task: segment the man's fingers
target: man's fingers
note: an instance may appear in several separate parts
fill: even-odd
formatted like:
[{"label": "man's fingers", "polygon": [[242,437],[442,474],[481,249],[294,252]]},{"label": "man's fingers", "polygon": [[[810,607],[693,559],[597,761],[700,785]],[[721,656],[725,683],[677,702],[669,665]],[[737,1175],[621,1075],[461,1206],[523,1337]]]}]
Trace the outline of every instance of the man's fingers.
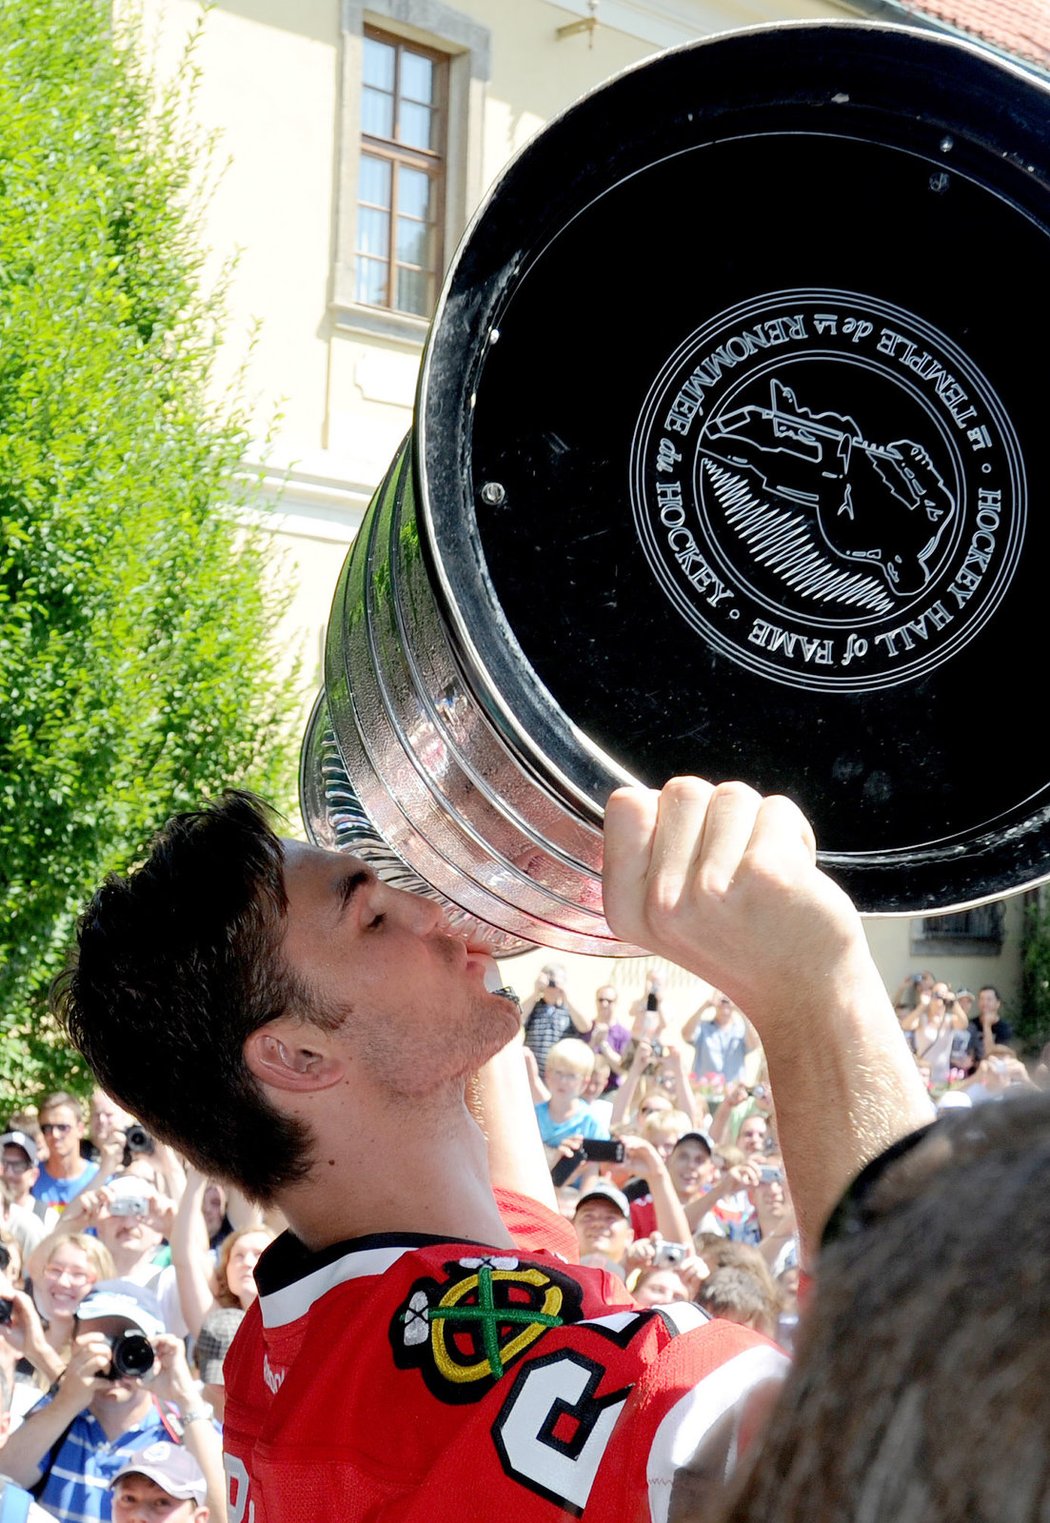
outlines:
[{"label": "man's fingers", "polygon": [[700,778],[683,777],[674,779],[666,785],[659,796],[657,820],[649,868],[649,905],[656,911],[673,909],[679,903],[683,887],[692,875],[703,844],[708,810],[718,790]]},{"label": "man's fingers", "polygon": [[752,848],[760,852],[769,847],[789,851],[797,845],[811,865],[816,862],[816,842],[809,820],[792,801],[782,795],[771,795],[761,800],[754,826]]},{"label": "man's fingers", "polygon": [[644,888],[656,824],[659,795],[653,790],[638,788],[623,788],[613,793],[605,808],[603,866],[603,895],[605,916],[614,931],[622,940],[630,941],[638,935],[637,917],[644,898]]},{"label": "man's fingers", "polygon": [[762,802],[761,796],[744,783],[727,783],[711,790],[703,822],[702,834],[697,844],[695,854],[699,871],[699,883],[702,888],[720,895],[725,893],[732,883],[744,854],[751,843]]}]

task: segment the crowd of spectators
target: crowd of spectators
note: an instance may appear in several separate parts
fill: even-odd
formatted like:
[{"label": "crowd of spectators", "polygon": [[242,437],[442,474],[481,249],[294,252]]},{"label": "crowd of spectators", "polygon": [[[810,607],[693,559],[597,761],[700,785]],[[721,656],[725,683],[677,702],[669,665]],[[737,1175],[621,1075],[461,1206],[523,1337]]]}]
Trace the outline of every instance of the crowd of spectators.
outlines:
[{"label": "crowd of spectators", "polygon": [[[659,978],[651,975],[625,1026],[615,1021],[619,992],[610,984],[597,990],[593,1017],[568,1003],[563,969],[544,969],[536,1001],[553,978],[564,1015],[557,1041],[528,1059],[540,1128],[564,1213],[574,1219],[582,1255],[619,1275],[642,1304],[691,1300],[717,1315],[755,1327],[790,1349],[798,1315],[799,1243],[789,1187],[778,1148],[775,1107],[758,1035],[744,1013],[717,989],[677,1029],[664,1013]],[[923,1080],[941,1109],[972,1107],[1043,1085],[1049,1065],[1028,1069],[1019,1056],[998,990],[988,984],[973,994],[925,972],[908,976],[894,996],[898,1018]],[[596,1161],[593,1142],[619,1141],[621,1156],[613,1161]],[[526,1044],[535,1003],[526,1007]]]},{"label": "crowd of spectators", "polygon": [[204,1177],[142,1128],[108,1096],[96,1090],[87,1120],[79,1098],[61,1091],[10,1117],[2,1136],[3,1182],[0,1227],[0,1470],[8,1499],[19,1494],[25,1509],[10,1515],[55,1517],[71,1523],[112,1517],[122,1523],[153,1518],[221,1522],[227,1517],[221,1454],[223,1359],[256,1290],[252,1269],[275,1232],[243,1197]]},{"label": "crowd of spectators", "polygon": [[[9,1117],[3,1136],[0,1205],[0,1469],[7,1485],[25,1489],[27,1517],[135,1519],[156,1516],[164,1497],[170,1518],[225,1520],[220,1451],[224,1355],[256,1292],[252,1270],[275,1230],[248,1201],[203,1175],[149,1135],[108,1096],[96,1090],[87,1123],[78,1098],[57,1092]],[[799,1242],[791,1196],[777,1142],[775,1105],[757,1032],[719,990],[678,1027],[665,1013],[660,981],[654,973],[620,1022],[616,986],[598,988],[593,1016],[569,1001],[564,970],[550,965],[523,1009],[523,1057],[530,1075],[538,1126],[563,1212],[573,1222],[582,1259],[619,1277],[643,1307],[692,1301],[710,1314],[756,1329],[790,1351],[798,1318]],[[908,978],[896,994],[898,1018],[927,1084],[943,1108],[981,1105],[1041,1084],[1045,1067],[1031,1075],[1018,1057],[997,990],[987,985],[974,996],[924,972]]]}]

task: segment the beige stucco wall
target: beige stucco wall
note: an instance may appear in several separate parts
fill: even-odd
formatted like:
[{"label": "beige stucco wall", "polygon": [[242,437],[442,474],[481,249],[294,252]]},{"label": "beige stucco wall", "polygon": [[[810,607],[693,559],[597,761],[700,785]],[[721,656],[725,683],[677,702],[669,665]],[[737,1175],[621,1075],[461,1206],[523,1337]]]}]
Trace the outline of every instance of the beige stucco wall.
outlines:
[{"label": "beige stucco wall", "polygon": [[[228,162],[208,208],[207,233],[213,272],[236,251],[240,257],[230,285],[229,322],[220,373],[228,379],[241,370],[262,458],[264,439],[270,439],[266,524],[296,590],[281,638],[301,655],[304,715],[316,689],[325,623],[336,577],[371,493],[409,425],[422,336],[382,338],[342,326],[333,302],[338,225],[343,53],[340,0],[217,0],[195,51],[200,77],[192,110],[203,131],[218,133],[218,158]],[[613,73],[657,50],[738,25],[851,15],[849,4],[820,0],[601,0],[594,32],[558,38],[558,29],[591,14],[585,0],[459,0],[455,10],[491,32],[491,67],[487,83],[472,82],[466,98],[472,117],[462,142],[463,212],[469,215],[506,162],[548,118]],[[998,982],[1012,995],[1019,982],[1019,901],[1008,905],[1006,949],[1001,959],[938,959],[935,972],[958,983]],[[196,0],[145,0],[146,28],[162,70],[170,70],[201,12]],[[868,926],[875,957],[890,987],[927,960],[912,953],[909,921],[885,920]],[[612,969],[603,961],[560,959],[570,964],[570,989],[586,1002],[610,974],[633,996],[643,981],[640,964]],[[379,24],[408,30],[434,13],[429,0],[381,0]],[[669,1001],[684,1016],[705,991],[682,974],[670,979]],[[545,953],[515,965],[513,979],[527,993]]]}]

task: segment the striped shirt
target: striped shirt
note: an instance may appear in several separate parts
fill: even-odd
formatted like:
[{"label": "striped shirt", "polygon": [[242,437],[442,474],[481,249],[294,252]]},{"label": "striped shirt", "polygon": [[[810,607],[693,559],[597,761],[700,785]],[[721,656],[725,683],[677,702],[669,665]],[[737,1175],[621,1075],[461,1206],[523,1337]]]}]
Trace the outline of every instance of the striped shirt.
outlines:
[{"label": "striped shirt", "polygon": [[[111,1519],[111,1483],[130,1455],[151,1442],[172,1437],[154,1403],[141,1422],[109,1441],[100,1423],[88,1409],[79,1413],[63,1437],[39,1499],[42,1506],[63,1523],[93,1523]],[[41,1475],[49,1459],[45,1454],[40,1467]]]}]

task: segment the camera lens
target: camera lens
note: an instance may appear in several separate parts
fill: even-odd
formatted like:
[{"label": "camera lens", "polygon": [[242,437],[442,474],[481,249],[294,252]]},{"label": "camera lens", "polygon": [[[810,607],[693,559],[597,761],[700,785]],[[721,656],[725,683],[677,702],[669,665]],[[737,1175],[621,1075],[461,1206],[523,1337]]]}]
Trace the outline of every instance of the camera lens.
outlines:
[{"label": "camera lens", "polygon": [[150,1372],[154,1362],[154,1350],[146,1337],[139,1332],[128,1332],[110,1339],[113,1354],[110,1368],[107,1374],[109,1378],[114,1379],[124,1376],[142,1377]]}]

